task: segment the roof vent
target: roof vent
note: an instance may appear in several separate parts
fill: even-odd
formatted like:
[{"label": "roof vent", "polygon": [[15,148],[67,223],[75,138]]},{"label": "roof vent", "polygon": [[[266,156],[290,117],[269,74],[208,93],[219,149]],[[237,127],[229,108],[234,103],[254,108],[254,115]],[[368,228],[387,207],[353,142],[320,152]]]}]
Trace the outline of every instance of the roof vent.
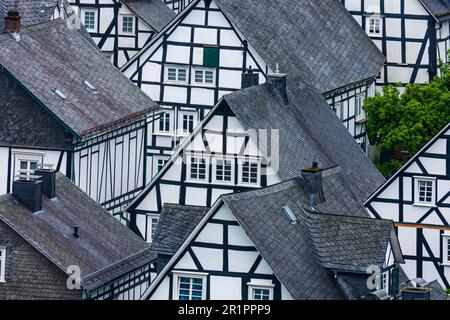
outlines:
[{"label": "roof vent", "polygon": [[283,206],[282,208],[283,212],[288,219],[289,219],[291,224],[295,224],[297,223],[297,219],[292,210],[287,206]]},{"label": "roof vent", "polygon": [[62,100],[67,101],[68,99],[66,95],[61,91],[57,89],[56,88],[54,92],[62,99]]},{"label": "roof vent", "polygon": [[97,92],[96,88],[89,82],[86,80],[84,81],[83,82],[83,83],[87,89],[88,89],[92,92],[94,93],[92,94],[96,94]]},{"label": "roof vent", "polygon": [[78,239],[80,237],[79,232],[79,228],[78,226],[74,226],[73,229],[74,229],[73,234],[74,237]]}]

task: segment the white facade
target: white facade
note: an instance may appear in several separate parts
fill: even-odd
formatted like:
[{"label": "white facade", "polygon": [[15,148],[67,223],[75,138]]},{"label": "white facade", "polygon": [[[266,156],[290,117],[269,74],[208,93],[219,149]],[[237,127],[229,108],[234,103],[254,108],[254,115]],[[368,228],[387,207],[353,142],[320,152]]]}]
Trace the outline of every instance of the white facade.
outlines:
[{"label": "white facade", "polygon": [[147,44],[156,33],[154,29],[131,11],[123,2],[114,0],[68,0],[72,8],[74,9],[85,28],[90,34],[94,41],[116,67],[121,67],[143,47]]},{"label": "white facade", "polygon": [[385,65],[377,81],[378,86],[389,84],[426,83],[437,72],[438,58],[446,62],[450,39],[449,35],[450,29],[449,21],[437,22],[420,0],[340,0],[387,58]]},{"label": "white facade", "polygon": [[366,208],[372,217],[394,220],[398,231],[398,235],[405,261],[404,269],[409,278],[421,277],[430,282],[436,279],[446,288],[450,287],[450,228],[449,224],[450,218],[450,126],[448,126],[419,152],[399,171],[365,202]]},{"label": "white facade", "polygon": [[[144,298],[152,300],[255,300],[259,299],[274,300],[292,300],[292,296],[278,279],[269,265],[260,254],[254,244],[228,208],[222,204],[214,212],[202,228],[180,253],[176,254],[169,266],[168,270],[164,270],[154,282]],[[187,284],[191,284],[188,290]]]}]

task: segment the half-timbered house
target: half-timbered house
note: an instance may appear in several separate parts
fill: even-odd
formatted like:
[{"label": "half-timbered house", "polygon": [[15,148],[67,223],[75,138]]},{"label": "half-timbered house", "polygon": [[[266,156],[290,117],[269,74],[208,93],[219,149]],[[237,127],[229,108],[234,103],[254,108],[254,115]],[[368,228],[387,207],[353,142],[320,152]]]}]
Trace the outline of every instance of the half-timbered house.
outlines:
[{"label": "half-timbered house", "polygon": [[[377,289],[392,298],[399,294],[399,264],[403,262],[401,252],[392,221],[367,218],[363,205],[354,199],[352,190],[346,186],[346,178],[338,167],[325,170],[310,168],[297,178],[262,189],[222,196],[206,214],[203,209],[189,206],[167,205],[163,212],[152,248],[159,254],[156,260],[158,275],[142,298],[153,300],[249,300],[360,299]],[[181,229],[187,230],[188,234],[185,241],[186,230],[178,238],[171,235]],[[195,226],[193,221],[201,219]]]},{"label": "half-timbered house", "polygon": [[173,148],[191,132],[223,95],[241,88],[241,74],[251,68],[259,78],[259,83],[265,82],[267,75],[274,72],[277,64],[282,69],[309,82],[323,94],[349,131],[360,144],[364,145],[365,139],[363,102],[366,96],[372,96],[374,80],[383,64],[384,57],[341,4],[333,0],[321,1],[284,1],[254,0],[246,1],[245,5],[238,1],[224,0],[194,0],[176,18],[122,68],[123,72],[140,88],[166,109],[164,116],[154,127],[148,146],[148,161],[154,163],[153,168],[167,160]]},{"label": "half-timbered house", "polygon": [[[211,207],[220,195],[265,187],[300,175],[302,169],[316,161],[325,166],[340,165],[348,176],[356,197],[361,203],[385,180],[337,118],[319,92],[306,83],[289,78],[286,86],[286,74],[269,75],[268,83],[251,87],[223,96],[213,109],[207,114],[202,122],[183,142],[166,164],[162,163],[158,173],[139,195],[125,208],[126,216],[130,215],[130,227],[148,241],[152,239],[152,226],[165,203]],[[243,77],[253,79],[254,73],[248,73]]]},{"label": "half-timbered house", "polygon": [[23,175],[14,180],[12,194],[0,195],[0,299],[31,300],[94,299],[98,300],[113,299],[122,300],[139,299],[156,275],[153,263],[156,257],[149,249],[148,245],[125,226],[120,223],[62,174],[48,168],[38,168],[33,175]]},{"label": "half-timbered house", "polygon": [[100,49],[104,52],[114,65],[118,67],[122,66],[134,55],[142,48],[175,17],[175,13],[168,8],[161,0],[69,0],[72,8],[74,9],[82,23]]},{"label": "half-timbered house", "polygon": [[[157,105],[107,61],[101,52],[77,30],[69,29],[63,20],[58,19],[21,29],[13,23],[7,24],[12,29],[0,34],[0,109],[1,115],[0,120],[0,194],[10,193],[13,179],[20,171],[32,171],[41,163],[54,165],[57,170],[65,174],[96,201],[112,212],[120,212],[120,206],[145,187],[145,151],[148,116],[158,110]],[[7,19],[15,21],[16,13],[11,12]]]},{"label": "half-timbered house", "polygon": [[409,278],[423,278],[429,282],[438,279],[442,286],[450,288],[450,180],[450,123],[443,130],[412,158],[365,202],[368,211],[373,217],[394,220],[406,264],[404,269]]},{"label": "half-timbered house", "polygon": [[450,2],[445,0],[340,0],[387,58],[386,62],[377,80],[378,85],[392,84],[425,83],[437,74],[438,60],[447,61],[447,52],[449,48],[450,34]]}]

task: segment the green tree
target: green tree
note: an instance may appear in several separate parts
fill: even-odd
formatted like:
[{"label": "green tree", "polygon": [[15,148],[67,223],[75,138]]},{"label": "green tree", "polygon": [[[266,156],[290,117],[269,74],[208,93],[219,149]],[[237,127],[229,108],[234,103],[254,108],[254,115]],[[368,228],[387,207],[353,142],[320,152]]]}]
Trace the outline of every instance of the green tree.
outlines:
[{"label": "green tree", "polygon": [[367,132],[371,143],[377,145],[381,151],[406,150],[412,156],[437,134],[450,120],[450,65],[439,63],[440,76],[435,78],[427,84],[408,84],[402,93],[397,87],[391,85],[383,87],[383,93],[367,98],[364,106],[367,116]]}]

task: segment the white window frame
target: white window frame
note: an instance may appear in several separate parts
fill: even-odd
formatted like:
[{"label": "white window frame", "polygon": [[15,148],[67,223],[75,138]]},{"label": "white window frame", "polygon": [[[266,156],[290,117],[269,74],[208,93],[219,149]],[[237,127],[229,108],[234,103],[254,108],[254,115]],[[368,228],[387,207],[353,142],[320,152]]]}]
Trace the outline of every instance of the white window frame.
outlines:
[{"label": "white window frame", "polygon": [[[437,178],[433,177],[415,176],[413,180],[414,182],[414,205],[418,206],[422,206],[435,207],[436,205],[436,196],[437,188],[436,179]],[[431,202],[427,202],[419,201],[419,183],[423,181],[430,182],[432,183],[432,198]]]},{"label": "white window frame", "polygon": [[6,247],[2,246],[0,246],[0,250],[1,254],[0,259],[0,283],[2,283],[6,282],[5,276],[6,270],[6,256],[7,252]]},{"label": "white window frame", "polygon": [[[235,183],[235,159],[231,157],[214,157],[212,160],[213,180],[212,178],[214,184],[234,185]],[[231,179],[230,181],[220,180],[217,179],[217,162],[219,161],[230,161],[231,163]],[[223,178],[225,175],[223,171],[223,173]]]},{"label": "white window frame", "polygon": [[152,228],[153,222],[153,220],[157,220],[157,223],[159,223],[160,217],[158,214],[148,214],[148,218],[150,221],[150,228],[149,232],[150,238],[150,242],[152,242],[156,233],[156,229],[154,234],[153,230],[153,226]]},{"label": "white window frame", "polygon": [[[238,181],[239,181],[238,185],[247,186],[251,186],[253,187],[262,185],[261,184],[261,160],[257,158],[239,158],[238,161]],[[246,182],[243,181],[243,166],[244,162],[256,162],[257,164],[257,181],[256,183]]]},{"label": "white window frame", "polygon": [[20,167],[20,162],[25,161],[29,163],[32,162],[37,162],[37,164],[42,164],[43,162],[44,152],[33,151],[21,150],[12,150],[12,152],[14,156],[14,175],[18,175],[19,173],[26,174],[31,174],[32,170],[27,171],[29,172],[23,172],[21,168]]},{"label": "white window frame", "polygon": [[376,277],[378,277],[377,286],[377,290],[383,290],[387,293],[389,294],[389,287],[390,275],[390,271],[388,270],[383,272]]},{"label": "white window frame", "polygon": [[[174,112],[175,111],[171,110],[162,109],[162,111],[159,116],[161,117],[155,123],[155,130],[154,130],[156,134],[171,135],[173,135],[174,119]],[[165,123],[164,126],[164,130],[160,130],[160,122],[163,116],[164,117],[166,116],[164,115],[169,115],[169,126],[168,130],[165,130]]]},{"label": "white window frame", "polygon": [[[121,14],[120,17],[120,33],[124,35],[134,35],[135,33],[136,16],[129,14]],[[132,18],[132,31],[125,31],[124,28],[124,24],[125,18]]]},{"label": "white window frame", "polygon": [[[215,86],[216,80],[216,69],[212,68],[199,67],[195,67],[192,69],[191,78],[192,76],[191,82],[193,85],[200,86],[206,86],[211,87]],[[212,72],[212,82],[206,82],[206,72]],[[202,81],[197,83],[196,78],[196,73],[198,72],[202,72]]]},{"label": "white window frame", "polygon": [[[377,14],[373,14],[369,16],[367,16],[366,24],[367,32],[368,35],[378,37],[382,37],[383,31],[383,18],[381,15]],[[379,23],[379,32],[376,32],[376,21],[380,22]],[[374,29],[375,30],[371,31],[371,25],[372,19],[374,22]]]},{"label": "white window frame", "polygon": [[113,63],[113,59],[114,53],[113,51],[102,51],[102,52],[107,60],[108,60],[112,63]]},{"label": "white window frame", "polygon": [[[355,116],[364,116],[365,114],[363,107],[365,99],[365,93],[360,93],[355,96]],[[359,104],[359,109],[358,107]]]},{"label": "white window frame", "polygon": [[[82,12],[81,17],[82,15],[82,22],[85,28],[88,32],[97,32],[98,18],[98,13],[96,9],[82,9],[81,12]],[[85,25],[86,19],[85,17],[87,12],[91,12],[94,13],[94,26],[93,28],[89,28]]]},{"label": "white window frame", "polygon": [[251,283],[247,283],[248,289],[248,300],[257,301],[264,301],[262,300],[254,300],[254,290],[256,289],[269,290],[269,301],[275,299],[273,298],[274,294],[274,285],[263,285]]},{"label": "white window frame", "polygon": [[[188,111],[179,111],[178,114],[178,124],[179,122],[178,129],[178,135],[183,136],[187,136],[191,134],[195,129],[198,123],[197,114],[196,112]],[[193,128],[192,132],[189,132],[189,128],[188,127],[188,131],[185,131],[183,126],[184,124],[184,116],[188,116],[188,117],[192,116],[193,118]]]},{"label": "white window frame", "polygon": [[[188,66],[172,65],[166,65],[165,68],[165,82],[170,83],[186,84],[188,83],[189,75],[189,68]],[[171,79],[169,79],[169,69],[176,69],[176,78],[175,80]],[[185,80],[179,80],[179,77],[180,69],[182,69],[186,71],[186,76]]]},{"label": "white window frame", "polygon": [[443,250],[442,265],[449,267],[450,267],[450,232],[448,231],[447,231],[443,234],[442,238],[443,244]]},{"label": "white window frame", "polygon": [[207,280],[207,273],[193,272],[183,272],[173,271],[173,286],[174,300],[179,300],[179,291],[180,287],[179,284],[180,278],[191,278],[202,279],[202,296],[201,300],[206,300]]},{"label": "white window frame", "polygon": [[158,167],[158,161],[163,161],[164,163],[163,168],[165,165],[169,160],[169,156],[153,156],[153,177],[159,172]]},{"label": "white window frame", "polygon": [[[186,173],[187,177],[186,178],[187,181],[208,183],[209,181],[209,175],[210,159],[208,156],[199,154],[192,153],[186,155],[186,168],[187,166]],[[205,179],[193,178],[191,177],[192,159],[193,158],[204,159],[205,161]]]},{"label": "white window frame", "polygon": [[344,113],[343,106],[344,104],[340,101],[335,103],[336,114],[338,118],[342,121],[344,120]]}]

